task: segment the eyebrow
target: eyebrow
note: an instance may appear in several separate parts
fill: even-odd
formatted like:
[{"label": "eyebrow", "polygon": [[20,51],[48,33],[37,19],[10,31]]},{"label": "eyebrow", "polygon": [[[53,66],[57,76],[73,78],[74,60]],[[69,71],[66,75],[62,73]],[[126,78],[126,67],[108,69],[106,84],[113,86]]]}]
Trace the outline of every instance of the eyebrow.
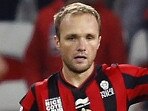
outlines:
[{"label": "eyebrow", "polygon": [[[69,34],[65,36],[67,37],[65,38],[73,36],[74,37],[79,37],[79,35],[77,34],[71,33],[73,34]],[[88,33],[84,35],[87,37],[88,36],[94,36],[92,37],[98,36],[96,34]]]},{"label": "eyebrow", "polygon": [[79,35],[77,34],[70,34],[66,35],[66,37],[70,37],[71,36],[75,37]]}]

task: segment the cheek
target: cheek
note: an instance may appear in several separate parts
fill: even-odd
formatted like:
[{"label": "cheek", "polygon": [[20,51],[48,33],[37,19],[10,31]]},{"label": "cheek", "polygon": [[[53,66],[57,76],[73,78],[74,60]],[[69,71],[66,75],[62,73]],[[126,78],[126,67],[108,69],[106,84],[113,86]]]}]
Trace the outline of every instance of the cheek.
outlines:
[{"label": "cheek", "polygon": [[63,45],[60,47],[60,51],[62,56],[66,56],[70,55],[73,51],[71,50],[73,50],[72,46],[67,45]]},{"label": "cheek", "polygon": [[[98,46],[99,46],[98,42],[92,42],[91,45],[90,43],[88,47],[90,47],[92,51],[94,51],[98,50]],[[93,49],[94,50],[92,50],[92,49]]]},{"label": "cheek", "polygon": [[95,57],[98,50],[98,45],[92,45],[89,50],[91,52],[89,52],[92,57],[94,58]]}]

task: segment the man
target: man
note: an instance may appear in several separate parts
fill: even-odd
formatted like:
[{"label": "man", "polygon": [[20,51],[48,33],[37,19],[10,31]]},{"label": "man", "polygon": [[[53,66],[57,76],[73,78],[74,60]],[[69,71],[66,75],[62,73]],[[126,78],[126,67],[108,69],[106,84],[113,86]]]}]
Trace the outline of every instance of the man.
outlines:
[{"label": "man", "polygon": [[[113,13],[113,11],[109,10],[106,6],[104,0],[54,0],[54,2],[45,7],[39,11],[35,25],[35,26],[32,38],[26,50],[26,53],[24,59],[24,72],[23,72],[25,80],[27,81],[28,85],[29,86],[34,83],[38,81],[40,81],[46,78],[56,71],[59,70],[62,65],[62,62],[58,51],[53,41],[54,41],[53,37],[55,34],[53,17],[56,12],[62,7],[67,4],[71,4],[73,2],[78,2],[78,1],[92,6],[98,11],[101,16],[102,20],[101,21],[101,34],[100,34],[102,37],[101,41],[101,45],[95,59],[96,63],[98,64],[107,63],[105,64],[120,63],[127,63],[127,56],[126,49],[122,34],[122,29],[120,20],[118,16]],[[117,45],[112,45],[112,44],[116,44]]]},{"label": "man", "polygon": [[26,95],[21,101],[21,111],[83,111],[127,111],[129,106],[134,103],[148,99],[148,69],[127,65],[121,65],[113,64],[110,68],[105,64],[101,66],[95,65],[94,61],[97,51],[99,48],[101,39],[100,32],[100,28],[101,22],[100,17],[96,10],[90,6],[79,3],[73,3],[61,9],[60,12],[55,15],[55,26],[56,34],[55,39],[56,45],[60,52],[62,61],[63,63],[63,67],[60,72],[54,74],[50,77],[41,82],[37,82],[37,83],[33,85]]}]

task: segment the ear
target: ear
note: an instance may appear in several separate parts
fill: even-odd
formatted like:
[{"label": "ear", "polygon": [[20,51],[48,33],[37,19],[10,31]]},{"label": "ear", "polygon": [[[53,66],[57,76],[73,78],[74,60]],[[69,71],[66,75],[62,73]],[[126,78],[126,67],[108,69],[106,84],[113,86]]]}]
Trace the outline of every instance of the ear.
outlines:
[{"label": "ear", "polygon": [[103,37],[99,36],[97,49],[99,49],[101,41],[101,38]]},{"label": "ear", "polygon": [[59,36],[58,38],[55,34],[54,39],[57,50],[58,49],[60,48],[60,43]]}]

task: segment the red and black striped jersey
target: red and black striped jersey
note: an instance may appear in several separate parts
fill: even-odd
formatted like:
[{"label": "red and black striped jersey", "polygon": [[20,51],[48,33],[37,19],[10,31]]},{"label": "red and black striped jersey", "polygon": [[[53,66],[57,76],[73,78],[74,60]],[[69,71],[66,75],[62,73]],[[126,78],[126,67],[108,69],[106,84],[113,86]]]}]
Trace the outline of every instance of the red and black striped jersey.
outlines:
[{"label": "red and black striped jersey", "polygon": [[96,66],[93,72],[87,80],[79,87],[75,87],[68,83],[64,78],[61,72],[54,74],[50,77],[41,82],[38,82],[33,85],[32,86],[28,92],[20,102],[21,106],[21,111],[83,111],[83,109],[88,109],[85,111],[128,111],[128,109],[130,105],[141,101],[148,100],[148,69],[129,65],[125,64],[121,65],[118,65],[114,64],[109,67],[105,64],[101,66]]}]

